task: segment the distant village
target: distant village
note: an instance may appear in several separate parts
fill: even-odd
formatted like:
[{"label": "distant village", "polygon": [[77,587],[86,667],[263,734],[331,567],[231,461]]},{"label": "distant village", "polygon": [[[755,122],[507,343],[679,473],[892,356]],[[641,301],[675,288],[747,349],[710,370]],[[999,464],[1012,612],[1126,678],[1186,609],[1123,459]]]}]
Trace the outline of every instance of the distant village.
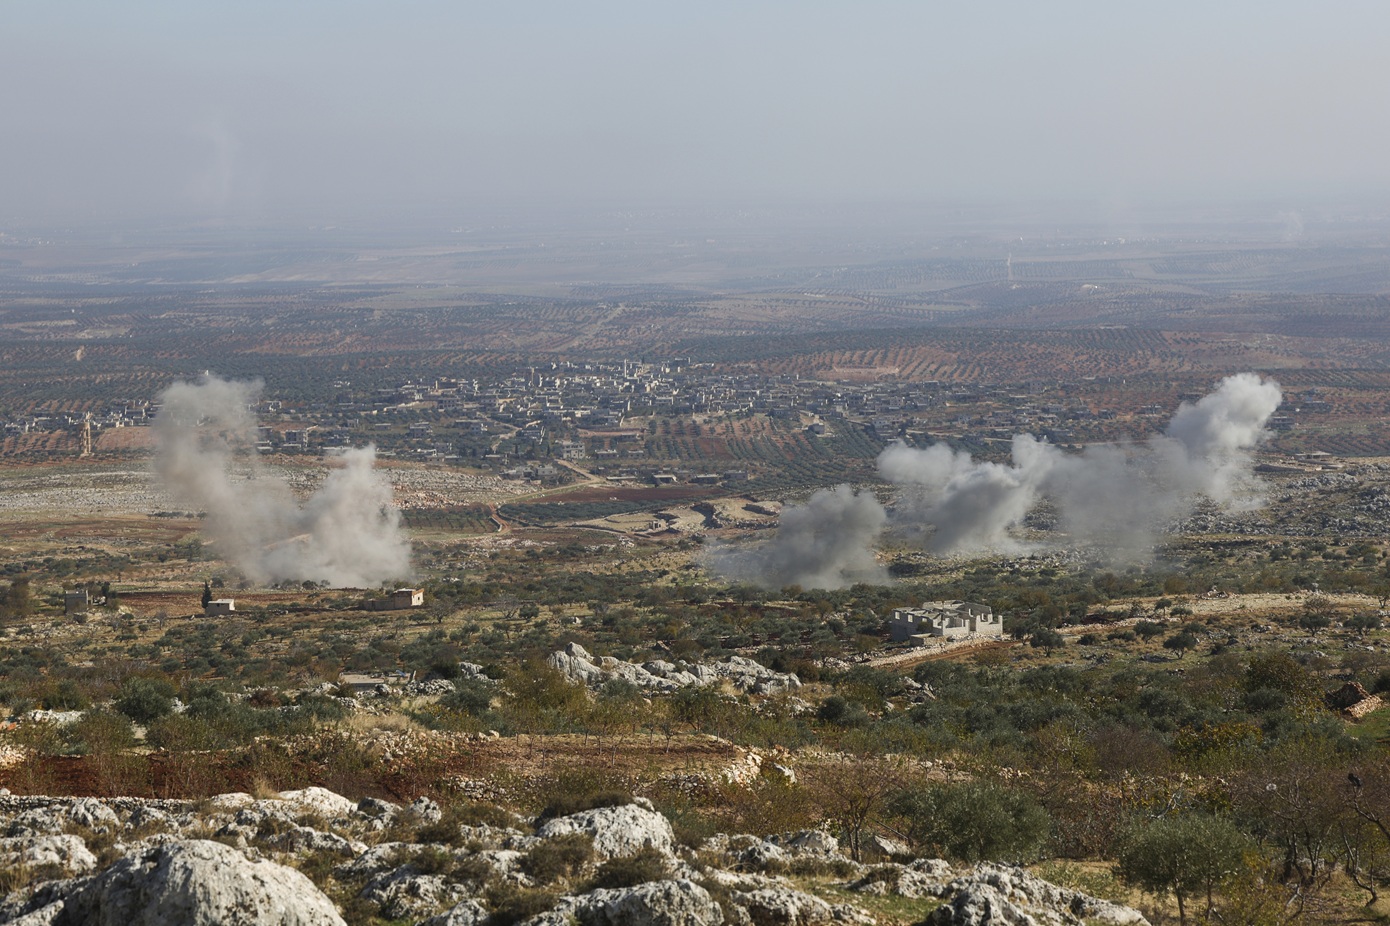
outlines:
[{"label": "distant village", "polygon": [[[1175,409],[1158,404],[1122,409],[1101,407],[1094,397],[1116,379],[1094,376],[1075,383],[1032,382],[1019,384],[808,380],[792,376],[718,371],[714,366],[677,359],[658,362],[559,362],[525,367],[499,380],[437,378],[430,381],[407,380],[391,387],[364,389],[344,380],[333,383],[334,396],[297,406],[269,397],[259,402],[256,450],[267,455],[319,453],[374,442],[381,457],[452,462],[519,479],[562,479],[568,462],[609,478],[655,482],[731,482],[749,475],[738,467],[711,472],[668,470],[672,455],[652,451],[657,420],[679,418],[705,422],[765,416],[783,427],[822,436],[849,427],[880,443],[900,439],[915,443],[961,439],[1004,448],[1016,433],[1031,433],[1062,446],[1140,436],[1159,430]],[[88,454],[106,429],[149,426],[161,410],[155,401],[138,399],[117,403],[93,416],[32,413],[2,423],[6,435],[59,431],[77,434],[75,445]],[[1290,431],[1301,416],[1327,414],[1331,404],[1311,389],[1289,395],[1269,426],[1276,431]]]}]

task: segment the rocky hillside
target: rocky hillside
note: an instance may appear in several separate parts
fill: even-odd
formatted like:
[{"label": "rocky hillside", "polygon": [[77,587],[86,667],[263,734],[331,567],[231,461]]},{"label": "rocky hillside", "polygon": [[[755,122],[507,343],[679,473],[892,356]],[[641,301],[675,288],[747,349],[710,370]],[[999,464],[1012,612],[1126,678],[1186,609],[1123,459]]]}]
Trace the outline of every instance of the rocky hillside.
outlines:
[{"label": "rocky hillside", "polygon": [[225,794],[200,803],[132,798],[103,799],[0,795],[0,922],[20,924],[107,924],[118,925],[405,923],[450,926],[803,926],[925,921],[942,926],[1070,926],[1084,923],[1148,926],[1138,911],[1050,884],[1018,868],[989,864],[959,870],[933,858],[864,866],[847,859],[829,833],[808,831],[772,838],[719,835],[694,848],[678,845],[668,820],[644,801],[609,797],[605,805],[528,821],[486,804],[443,809],[426,797],[404,806],[370,798],[357,802],[317,787],[259,799],[243,793]]}]

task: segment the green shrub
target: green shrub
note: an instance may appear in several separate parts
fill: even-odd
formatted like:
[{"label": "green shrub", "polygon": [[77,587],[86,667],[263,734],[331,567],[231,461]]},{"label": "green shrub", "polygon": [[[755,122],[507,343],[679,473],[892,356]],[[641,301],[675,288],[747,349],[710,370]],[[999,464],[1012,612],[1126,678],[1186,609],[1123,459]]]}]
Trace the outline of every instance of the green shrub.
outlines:
[{"label": "green shrub", "polygon": [[133,676],[125,680],[115,701],[115,708],[138,724],[148,724],[173,712],[174,687],[167,680]]},{"label": "green shrub", "polygon": [[861,727],[866,725],[870,719],[864,707],[860,703],[851,702],[839,695],[831,695],[822,702],[817,711],[817,718],[824,722],[844,727]]},{"label": "green shrub", "polygon": [[671,873],[669,859],[665,854],[651,847],[646,847],[631,856],[611,859],[600,865],[586,889],[591,890],[601,888],[624,888],[669,878]]},{"label": "green shrub", "polygon": [[478,680],[464,680],[455,682],[455,691],[440,698],[438,703],[441,707],[473,717],[481,716],[491,708],[494,687]]},{"label": "green shrub", "polygon": [[967,863],[989,860],[1000,861],[1027,861],[1037,856],[1050,832],[1051,821],[1047,813],[1031,795],[987,780],[937,785],[899,792],[890,800],[890,809],[901,821],[901,829],[915,847]]},{"label": "green shrub", "polygon": [[501,827],[511,825],[514,821],[505,810],[491,805],[467,803],[447,806],[440,820],[420,826],[412,837],[415,841],[460,847],[465,841],[462,828],[466,826],[489,825]]},{"label": "green shrub", "polygon": [[541,883],[548,884],[562,877],[572,877],[578,874],[592,861],[594,853],[592,837],[585,833],[566,833],[542,841],[531,847],[518,862],[524,872]]},{"label": "green shrub", "polygon": [[613,790],[592,793],[553,797],[539,816],[542,820],[566,816],[586,810],[627,805],[634,802],[631,793]]},{"label": "green shrub", "polygon": [[485,897],[491,912],[485,926],[509,926],[548,911],[553,908],[559,896],[546,890],[524,888],[509,882],[501,882],[492,886],[486,893]]}]

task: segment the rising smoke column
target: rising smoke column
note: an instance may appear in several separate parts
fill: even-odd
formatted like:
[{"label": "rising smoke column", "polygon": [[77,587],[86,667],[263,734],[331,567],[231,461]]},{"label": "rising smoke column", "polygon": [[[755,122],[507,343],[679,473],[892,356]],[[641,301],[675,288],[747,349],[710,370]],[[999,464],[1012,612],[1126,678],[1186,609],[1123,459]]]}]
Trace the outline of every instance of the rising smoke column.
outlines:
[{"label": "rising smoke column", "polygon": [[902,489],[894,525],[936,553],[961,553],[1013,550],[1020,546],[1009,533],[1037,503],[1042,482],[1060,454],[1053,448],[1027,435],[1016,435],[1012,445],[1014,465],[974,461],[970,454],[938,443],[921,450],[901,444],[889,445],[878,458],[879,471],[884,478]]},{"label": "rising smoke column", "polygon": [[885,449],[878,461],[881,475],[903,490],[893,521],[895,527],[938,554],[1018,551],[1023,546],[1014,533],[1026,515],[1044,500],[1052,505],[1073,546],[1099,547],[1112,559],[1140,559],[1150,554],[1158,536],[1169,523],[1184,516],[1200,496],[1229,508],[1258,504],[1258,483],[1251,470],[1251,450],[1264,438],[1266,423],[1282,401],[1278,384],[1246,372],[1224,379],[1215,391],[1195,403],[1182,403],[1162,436],[1130,445],[1098,445],[1071,456],[1026,434],[1014,437],[1011,464],[976,462],[969,455],[938,444],[921,450],[898,444]]},{"label": "rising smoke column", "polygon": [[391,505],[390,483],[372,470],[376,451],[371,447],[348,450],[334,457],[337,465],[311,497],[301,504],[284,481],[258,468],[254,446],[256,421],[251,411],[262,383],[230,381],[208,375],[196,383],[175,383],[158,396],[163,405],[154,426],[157,443],[155,467],[173,495],[206,512],[205,530],[212,536],[223,556],[254,582],[314,580],[338,587],[366,587],[410,574],[410,547],[402,531],[399,512]]},{"label": "rising smoke column", "polygon": [[870,492],[856,493],[848,484],[814,492],[805,504],[784,508],[775,538],[759,547],[744,550],[721,545],[706,555],[706,566],[727,580],[748,582],[770,589],[796,584],[805,588],[836,589],[859,583],[885,583],[887,571],[875,558],[873,547],[885,523],[886,511]]},{"label": "rising smoke column", "polygon": [[1186,471],[1184,475],[1187,489],[1207,496],[1225,506],[1241,506],[1259,502],[1259,483],[1252,471],[1252,450],[1266,435],[1265,426],[1283,399],[1280,388],[1273,380],[1262,380],[1255,373],[1243,373],[1224,378],[1216,390],[1194,403],[1183,402],[1165,430],[1166,436],[1182,445]]}]

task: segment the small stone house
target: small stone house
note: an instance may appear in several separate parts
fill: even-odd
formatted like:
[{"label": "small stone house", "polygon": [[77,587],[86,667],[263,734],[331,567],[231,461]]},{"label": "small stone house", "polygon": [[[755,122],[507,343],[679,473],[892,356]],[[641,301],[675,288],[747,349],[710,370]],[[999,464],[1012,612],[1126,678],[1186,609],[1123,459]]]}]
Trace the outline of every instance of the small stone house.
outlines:
[{"label": "small stone house", "polygon": [[234,599],[213,599],[207,603],[204,609],[204,614],[209,617],[216,616],[223,616],[235,613],[235,603]]},{"label": "small stone house", "polygon": [[64,590],[64,614],[82,614],[88,611],[91,603],[88,591],[84,588],[75,590]]},{"label": "small stone house", "polygon": [[424,589],[410,588],[401,588],[395,590],[382,599],[367,600],[365,609],[377,611],[400,610],[423,607],[424,603]]}]

